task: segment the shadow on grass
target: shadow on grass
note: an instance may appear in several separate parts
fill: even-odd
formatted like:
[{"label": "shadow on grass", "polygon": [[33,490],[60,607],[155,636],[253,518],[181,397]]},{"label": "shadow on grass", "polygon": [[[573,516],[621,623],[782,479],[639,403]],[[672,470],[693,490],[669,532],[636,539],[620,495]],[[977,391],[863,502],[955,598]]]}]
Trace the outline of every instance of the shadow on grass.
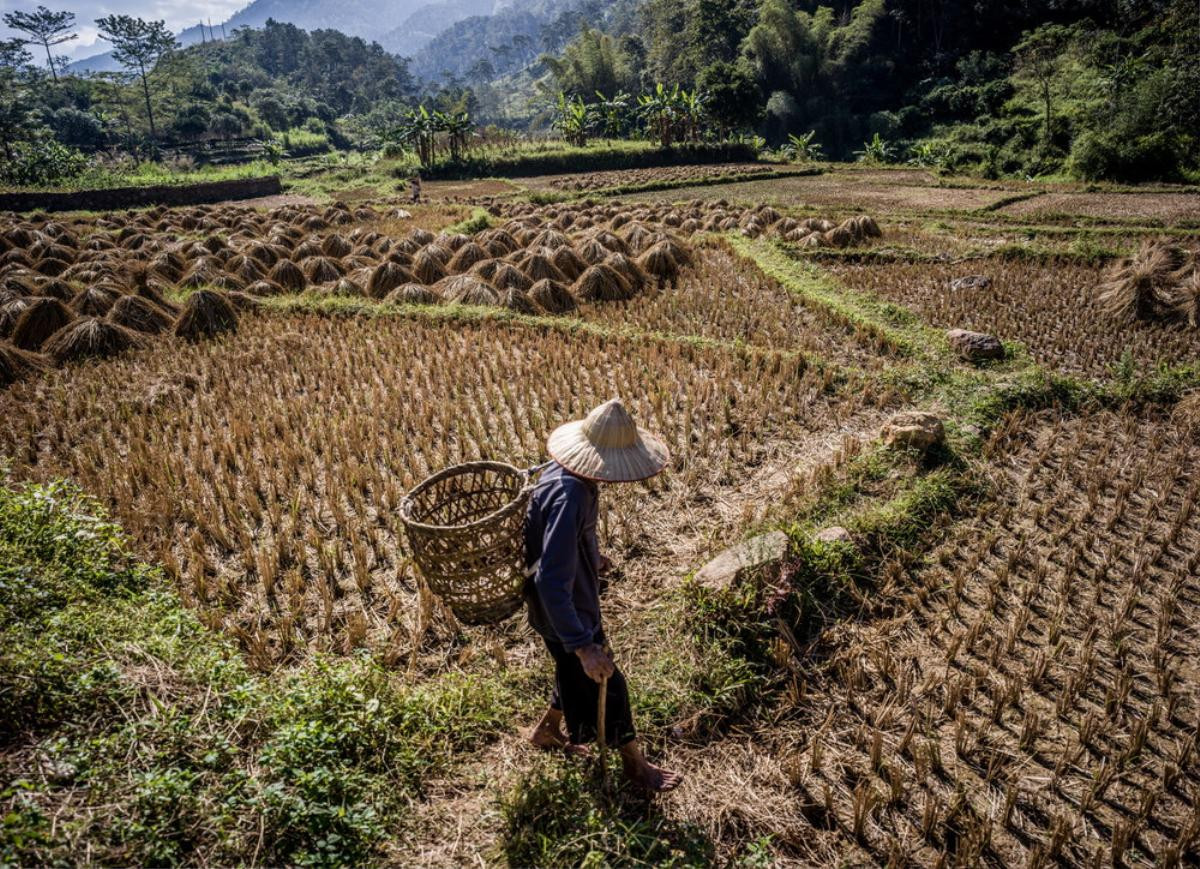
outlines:
[{"label": "shadow on grass", "polygon": [[598,764],[546,757],[523,775],[501,799],[500,808],[504,823],[499,855],[511,866],[711,866],[715,859],[715,846],[697,826],[665,818],[656,804],[614,777],[611,798],[604,797]]}]

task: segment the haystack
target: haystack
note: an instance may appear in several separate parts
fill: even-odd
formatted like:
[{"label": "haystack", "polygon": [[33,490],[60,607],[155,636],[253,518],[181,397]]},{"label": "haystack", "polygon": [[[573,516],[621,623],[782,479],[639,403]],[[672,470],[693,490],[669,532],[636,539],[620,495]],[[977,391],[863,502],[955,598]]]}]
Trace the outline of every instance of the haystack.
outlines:
[{"label": "haystack", "polygon": [[48,339],[44,346],[44,352],[59,364],[91,358],[107,358],[129,349],[145,346],[146,339],[138,333],[117,324],[93,317],[82,317],[65,326]]},{"label": "haystack", "polygon": [[433,286],[433,291],[448,302],[469,305],[496,305],[499,300],[499,294],[495,288],[481,279],[468,275],[458,275],[446,278]]},{"label": "haystack", "polygon": [[520,314],[533,315],[538,313],[537,308],[525,292],[516,288],[508,288],[501,293],[499,302],[501,306]]},{"label": "haystack", "polygon": [[386,302],[396,304],[423,304],[430,305],[439,303],[442,299],[435,290],[422,284],[408,283],[394,289],[384,298]]},{"label": "haystack", "polygon": [[1172,305],[1179,316],[1187,320],[1193,328],[1200,327],[1200,268],[1195,268],[1175,289],[1172,294]]},{"label": "haystack", "polygon": [[347,239],[340,235],[336,234],[331,234],[324,239],[320,246],[323,253],[327,256],[332,258],[339,259],[348,255],[353,251],[353,246]]},{"label": "haystack", "polygon": [[314,284],[326,283],[338,280],[344,273],[344,268],[336,260],[323,256],[308,258],[304,264],[304,272],[309,281]]},{"label": "haystack", "polygon": [[537,246],[545,247],[553,250],[563,247],[569,247],[571,243],[569,237],[563,233],[552,229],[546,229],[535,236],[532,243]]},{"label": "haystack", "polygon": [[343,277],[323,290],[324,294],[339,297],[363,297],[367,295],[362,286],[348,277]]},{"label": "haystack", "polygon": [[855,239],[853,232],[849,229],[843,226],[838,226],[833,229],[822,234],[822,242],[829,246],[837,248],[843,248],[849,246],[854,243]]},{"label": "haystack", "polygon": [[324,255],[319,243],[313,239],[308,239],[299,244],[293,249],[291,258],[298,263],[302,263],[306,260]]},{"label": "haystack", "polygon": [[1151,320],[1174,307],[1178,300],[1174,297],[1177,273],[1187,261],[1187,252],[1175,244],[1160,240],[1144,242],[1140,250],[1133,258],[1124,260],[1109,270],[1103,283],[1098,287],[1097,298],[1101,306],[1107,313],[1124,320]]},{"label": "haystack", "polygon": [[544,279],[536,281],[528,292],[529,299],[543,312],[551,314],[563,314],[571,312],[577,308],[577,304],[569,289],[561,282],[549,279]]},{"label": "haystack", "polygon": [[238,322],[237,313],[229,301],[220,293],[209,290],[199,290],[188,297],[174,327],[174,334],[189,340],[195,341],[229,331],[236,331]]},{"label": "haystack", "polygon": [[581,260],[589,265],[594,265],[602,262],[607,258],[611,251],[594,238],[585,240],[576,247],[576,252]]},{"label": "haystack", "polygon": [[674,281],[680,271],[680,265],[672,253],[670,243],[663,241],[650,247],[637,258],[637,265],[647,274],[664,281]]},{"label": "haystack", "polygon": [[493,244],[505,247],[504,253],[509,253],[521,246],[513,236],[503,228],[494,228],[481,233],[477,237],[477,241],[486,247]]},{"label": "haystack", "polygon": [[0,342],[0,387],[6,387],[27,377],[33,376],[49,367],[48,359],[38,354],[23,350],[7,342]]},{"label": "haystack", "polygon": [[383,299],[394,289],[404,284],[413,282],[413,274],[403,266],[393,262],[385,261],[374,268],[371,272],[366,285],[367,294],[373,299]]},{"label": "haystack", "polygon": [[648,277],[634,261],[622,253],[612,253],[605,259],[604,264],[614,269],[623,276],[633,294],[639,292],[648,282]]},{"label": "haystack", "polygon": [[422,249],[414,255],[411,268],[412,273],[417,280],[426,284],[433,284],[445,277],[446,273],[443,263],[426,249]]},{"label": "haystack", "polygon": [[490,282],[498,269],[503,265],[502,261],[495,259],[487,259],[477,263],[470,269],[469,274],[485,281]]},{"label": "haystack", "polygon": [[176,285],[184,289],[197,289],[215,282],[222,275],[217,267],[205,262],[199,262],[193,266],[185,276]]},{"label": "haystack", "polygon": [[489,258],[488,253],[477,243],[471,241],[460,246],[455,254],[448,264],[448,268],[455,273],[462,273],[470,270],[475,264]]},{"label": "haystack", "polygon": [[453,254],[449,249],[436,243],[429,243],[422,250],[439,261],[444,267],[450,260]]},{"label": "haystack", "polygon": [[304,273],[298,265],[289,259],[281,259],[273,266],[268,274],[268,278],[289,292],[302,292],[307,285],[307,279]]},{"label": "haystack", "polygon": [[37,289],[37,295],[59,299],[61,301],[68,302],[76,295],[76,289],[64,280],[56,279],[50,279],[41,283]]},{"label": "haystack", "polygon": [[48,257],[36,261],[32,266],[33,270],[42,275],[52,277],[60,275],[70,267],[71,263],[64,260],[52,257]]},{"label": "haystack", "polygon": [[[545,279],[564,282],[568,279],[564,274],[545,253],[533,252],[522,258],[518,265],[521,271],[534,282]],[[568,248],[560,248],[560,250],[571,250]]]},{"label": "haystack", "polygon": [[47,339],[75,319],[75,314],[59,300],[45,297],[30,298],[28,304],[17,318],[9,337],[14,346],[27,351],[36,351],[42,348]]},{"label": "haystack", "polygon": [[33,297],[23,296],[9,297],[6,290],[3,296],[0,296],[0,338],[5,338],[9,336],[21,314],[30,306]]},{"label": "haystack", "polygon": [[226,265],[226,271],[248,282],[252,282],[263,278],[266,274],[266,268],[256,259],[240,254],[232,258]]},{"label": "haystack", "polygon": [[576,281],[572,288],[573,295],[579,300],[599,302],[627,300],[633,296],[632,289],[624,277],[608,264],[596,264],[588,267]]},{"label": "haystack", "polygon": [[165,312],[173,318],[178,312],[178,306],[168,301],[155,286],[149,283],[142,284],[136,283],[134,289],[134,295],[144,299]]},{"label": "haystack", "polygon": [[588,265],[573,248],[565,247],[555,250],[551,258],[553,263],[562,273],[567,283],[573,281],[581,275]]},{"label": "haystack", "polygon": [[532,285],[533,281],[519,270],[508,263],[502,263],[496,270],[491,280],[492,285],[499,290],[514,288],[526,292]]},{"label": "haystack", "polygon": [[166,331],[172,326],[172,318],[164,311],[145,299],[134,295],[125,295],[116,301],[108,314],[109,321],[138,332],[150,334],[158,334]]},{"label": "haystack", "polygon": [[407,238],[416,243],[419,248],[432,242],[435,238],[434,234],[426,230],[419,228],[415,228],[409,234]]},{"label": "haystack", "polygon": [[268,279],[264,279],[255,282],[247,286],[245,293],[258,297],[265,297],[281,295],[287,292],[280,285]]}]

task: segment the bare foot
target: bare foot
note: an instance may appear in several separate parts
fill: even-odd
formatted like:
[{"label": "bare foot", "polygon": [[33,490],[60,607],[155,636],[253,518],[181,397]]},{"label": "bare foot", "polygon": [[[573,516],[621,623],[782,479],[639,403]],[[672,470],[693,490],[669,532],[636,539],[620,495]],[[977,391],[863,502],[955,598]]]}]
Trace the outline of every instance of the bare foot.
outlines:
[{"label": "bare foot", "polygon": [[647,762],[645,762],[636,767],[626,767],[625,774],[629,781],[636,785],[654,793],[662,793],[675,789],[683,780],[683,774],[656,766]]},{"label": "bare foot", "polygon": [[590,754],[587,746],[570,742],[566,734],[553,723],[543,720],[529,732],[528,738],[531,744],[541,749],[548,750],[561,750],[570,755],[584,757]]}]

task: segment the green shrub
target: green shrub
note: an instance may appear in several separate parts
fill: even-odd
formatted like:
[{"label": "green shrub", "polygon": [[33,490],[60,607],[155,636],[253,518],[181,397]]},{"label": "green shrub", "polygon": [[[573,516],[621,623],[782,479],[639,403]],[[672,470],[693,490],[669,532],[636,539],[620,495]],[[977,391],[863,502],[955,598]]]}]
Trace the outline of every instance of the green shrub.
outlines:
[{"label": "green shrub", "polygon": [[1154,180],[1176,180],[1181,179],[1189,143],[1180,137],[1167,132],[1155,132],[1147,135],[1133,136],[1106,130],[1096,130],[1083,133],[1075,140],[1070,157],[1070,168],[1073,173],[1087,180],[1109,179],[1130,182],[1140,182]]}]

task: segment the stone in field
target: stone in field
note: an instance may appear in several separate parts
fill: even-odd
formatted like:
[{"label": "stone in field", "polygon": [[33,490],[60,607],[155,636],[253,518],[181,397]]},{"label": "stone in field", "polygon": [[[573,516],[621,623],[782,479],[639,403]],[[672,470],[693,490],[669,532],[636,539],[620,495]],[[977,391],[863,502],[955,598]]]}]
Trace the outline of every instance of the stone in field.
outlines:
[{"label": "stone in field", "polygon": [[789,539],[783,531],[773,531],[747,540],[728,548],[714,558],[696,573],[695,580],[701,586],[718,591],[729,589],[753,573],[777,566],[786,557],[789,546]]},{"label": "stone in field", "polygon": [[951,347],[962,359],[973,362],[991,359],[1003,358],[1005,354],[1004,348],[999,339],[994,336],[984,333],[961,329],[948,330],[946,335]]},{"label": "stone in field", "polygon": [[815,535],[815,539],[820,542],[829,543],[852,543],[852,538],[850,533],[846,528],[839,526],[831,526],[821,530]]},{"label": "stone in field", "polygon": [[881,437],[886,445],[890,447],[912,448],[924,451],[944,441],[944,427],[940,419],[935,414],[919,411],[903,411],[892,416],[881,430]]},{"label": "stone in field", "polygon": [[990,288],[992,282],[990,278],[984,275],[969,275],[953,279],[950,284],[950,289],[954,291],[973,290],[977,289],[982,290]]}]

